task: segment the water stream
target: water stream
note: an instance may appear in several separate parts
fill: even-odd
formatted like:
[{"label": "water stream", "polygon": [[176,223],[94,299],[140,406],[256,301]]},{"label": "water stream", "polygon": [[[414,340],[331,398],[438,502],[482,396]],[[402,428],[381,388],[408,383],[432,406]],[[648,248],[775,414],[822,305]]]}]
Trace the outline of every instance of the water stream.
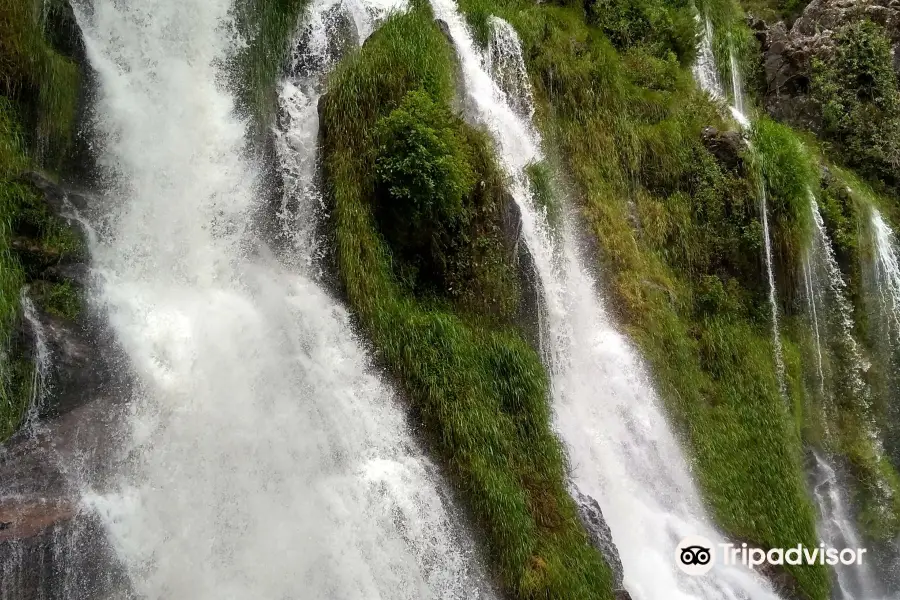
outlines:
[{"label": "water stream", "polygon": [[[556,428],[567,446],[572,464],[573,487],[597,500],[609,525],[624,568],[624,585],[635,600],[732,599],[775,599],[766,581],[741,568],[720,566],[705,577],[684,576],[676,567],[673,557],[676,545],[686,535],[703,535],[712,540],[721,540],[706,515],[679,446],[669,428],[658,400],[630,343],[613,326],[598,295],[596,283],[579,254],[573,224],[565,218],[557,245],[549,234],[541,212],[532,201],[523,171],[528,164],[541,159],[541,139],[515,107],[523,101],[505,84],[505,78],[490,76],[498,71],[496,56],[489,59],[477,48],[453,0],[431,0],[436,16],[448,24],[461,64],[467,97],[479,120],[494,137],[501,162],[510,178],[512,193],[522,213],[523,236],[535,260],[543,291],[546,311],[542,343],[550,362]],[[516,37],[515,52],[506,56],[508,72],[519,72],[522,56]],[[514,36],[515,32],[494,20],[495,34]]]},{"label": "water stream", "polygon": [[[107,486],[85,474],[84,501],[100,518],[138,596],[189,600],[319,597],[337,599],[470,598],[482,595],[470,541],[460,534],[438,473],[409,433],[401,406],[390,388],[374,374],[369,359],[351,330],[348,314],[307,272],[278,260],[255,236],[252,221],[265,197],[260,167],[247,153],[246,122],[237,117],[223,66],[240,45],[231,19],[231,0],[98,0],[75,6],[90,61],[98,76],[96,106],[109,212],[104,235],[92,243],[93,269],[100,283],[92,301],[105,311],[137,377],[124,439],[115,440],[122,466]],[[316,35],[326,35],[320,18],[328,2],[312,2],[307,19]],[[298,244],[296,265],[310,264],[309,246]],[[309,158],[314,149],[299,143],[294,149],[301,159]],[[295,218],[316,218],[304,208]]]}]

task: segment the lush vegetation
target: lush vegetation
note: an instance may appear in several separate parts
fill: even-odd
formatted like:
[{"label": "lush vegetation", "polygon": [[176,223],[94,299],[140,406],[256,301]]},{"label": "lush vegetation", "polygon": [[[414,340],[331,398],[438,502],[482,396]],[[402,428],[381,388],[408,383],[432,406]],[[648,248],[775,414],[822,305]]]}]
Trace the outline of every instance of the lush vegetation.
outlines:
[{"label": "lush vegetation", "polygon": [[868,177],[879,180],[895,188],[900,181],[900,92],[894,68],[891,44],[882,26],[867,20],[861,20],[843,25],[834,36],[834,50],[824,58],[816,58],[813,63],[812,94],[821,107],[823,131],[826,139],[834,144],[837,153],[847,158],[847,163]]},{"label": "lush vegetation", "polygon": [[[22,286],[36,275],[28,268],[32,265],[23,255],[39,254],[60,257],[80,252],[80,245],[71,232],[49,213],[36,189],[19,178],[28,169],[41,168],[53,170],[59,163],[69,144],[73,127],[78,91],[79,72],[77,66],[55,46],[62,45],[62,36],[45,36],[42,24],[48,21],[58,24],[64,22],[65,3],[49,2],[43,15],[33,2],[7,2],[0,5],[0,354],[4,358],[0,363],[0,441],[12,434],[19,425],[30,399],[31,365],[17,353],[14,336],[21,314],[20,297]],[[70,317],[77,312],[78,302],[66,285],[45,283],[46,296]]]},{"label": "lush vegetation", "polygon": [[[701,132],[706,125],[727,129],[715,106],[696,90],[686,56],[680,61],[677,45],[660,50],[677,30],[661,32],[650,42],[640,39],[633,46],[608,39],[607,32],[576,7],[498,1],[490,10],[482,0],[462,2],[476,30],[485,27],[477,21],[492,11],[510,21],[520,33],[539,105],[539,120],[558,163],[575,181],[582,210],[600,245],[611,300],[653,367],[659,387],[694,459],[698,481],[719,523],[733,536],[768,547],[816,543],[814,511],[806,494],[803,476],[801,426],[804,397],[801,349],[789,339],[784,340],[789,402],[782,396],[775,371],[759,215],[759,181],[765,181],[772,199],[769,208],[781,276],[796,257],[808,234],[808,185],[816,182],[816,168],[798,143],[783,145],[786,132],[773,122],[761,121],[753,133],[755,152],[744,151],[736,169],[718,161],[703,144]],[[822,567],[792,569],[800,590],[812,599],[828,596],[828,575]]]},{"label": "lush vegetation", "polygon": [[[610,575],[600,555],[590,546],[566,490],[564,455],[550,428],[546,378],[536,352],[508,325],[511,288],[502,284],[496,291],[503,299],[478,306],[456,295],[455,263],[465,255],[470,281],[492,280],[493,263],[512,271],[511,253],[497,232],[503,199],[502,184],[485,138],[449,111],[455,73],[452,49],[424,6],[389,19],[361,50],[346,57],[331,80],[323,109],[324,160],[338,265],[346,295],[384,362],[399,379],[484,533],[487,550],[504,590],[520,598],[611,598]],[[434,238],[398,236],[408,218],[435,234]],[[406,273],[424,263],[439,265],[435,274]],[[452,242],[443,235],[450,230],[462,234]],[[488,256],[486,261],[472,261],[471,252]],[[395,212],[386,203],[402,206]],[[489,243],[478,247],[485,234]]]}]

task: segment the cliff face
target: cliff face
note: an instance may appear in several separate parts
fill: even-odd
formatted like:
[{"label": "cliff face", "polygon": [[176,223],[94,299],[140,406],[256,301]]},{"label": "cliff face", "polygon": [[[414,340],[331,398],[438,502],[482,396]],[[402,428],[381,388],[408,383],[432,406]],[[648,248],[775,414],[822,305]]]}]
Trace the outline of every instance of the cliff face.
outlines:
[{"label": "cliff face", "polygon": [[[726,0],[700,3],[719,33],[711,43],[725,74],[746,73],[755,125],[745,132],[691,79],[698,33],[689,3],[652,0],[557,2],[466,0],[459,5],[480,42],[488,43],[492,15],[502,16],[517,29],[548,158],[523,175],[552,225],[570,208],[590,250],[612,312],[643,354],[710,513],[727,535],[766,548],[817,544],[816,512],[805,476],[804,455],[821,449],[846,468],[854,520],[890,572],[892,541],[900,531],[900,427],[896,340],[880,337],[886,330],[870,224],[873,209],[897,225],[900,154],[900,0],[814,0],[789,20],[762,21]],[[423,3],[414,3],[407,14],[393,17],[359,50],[350,19],[344,18],[328,52],[337,65],[319,107],[322,171],[335,280],[380,360],[397,380],[475,516],[500,583],[512,597],[609,598],[623,583],[623,564],[597,501],[587,496],[569,497],[565,452],[552,427],[550,378],[540,355],[542,298],[533,258],[521,239],[521,216],[511,199],[488,133],[471,122],[452,43]],[[108,459],[85,442],[109,436],[127,386],[110,337],[83,301],[87,255],[71,210],[90,211],[90,199],[51,181],[79,149],[71,139],[78,113],[80,44],[66,2],[50,2],[43,20],[27,2],[0,6],[0,308],[0,342],[5,352],[0,397],[0,443],[19,429],[27,414],[55,418],[43,437],[17,436],[0,453],[2,479],[15,482],[24,501],[0,503],[0,559],[13,548],[38,561],[55,531],[82,531],[95,525],[78,519],[63,477],[41,461],[51,451],[99,464]],[[241,110],[252,116],[263,153],[272,158],[266,135],[274,118],[273,91],[302,1],[258,0],[240,4],[240,28],[250,39],[231,65]],[[834,338],[820,343],[810,318],[810,250],[816,234],[831,248],[849,314],[826,316]],[[790,598],[826,599],[832,573],[815,565],[766,573]],[[775,360],[761,203],[768,212],[783,374]],[[54,358],[39,390],[33,386],[42,343]],[[823,236],[810,212],[812,196],[821,212]],[[293,66],[304,76],[322,66],[301,61]],[[35,308],[25,321],[22,297]]]}]

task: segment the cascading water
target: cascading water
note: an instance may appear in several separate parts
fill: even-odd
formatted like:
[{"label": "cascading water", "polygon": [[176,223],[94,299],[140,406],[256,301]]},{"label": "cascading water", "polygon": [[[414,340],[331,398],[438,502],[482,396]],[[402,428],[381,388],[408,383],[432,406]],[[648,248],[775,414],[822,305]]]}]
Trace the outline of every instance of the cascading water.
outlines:
[{"label": "cascading water", "polygon": [[281,81],[279,92],[280,123],[275,132],[280,170],[285,187],[279,214],[283,236],[288,239],[296,267],[304,270],[314,262],[318,252],[315,232],[324,206],[316,177],[318,153],[317,149],[319,126],[318,103],[324,91],[324,78],[347,50],[362,43],[374,30],[378,22],[391,11],[405,9],[405,0],[388,1],[380,3],[356,0],[325,0],[312,3],[302,24],[291,57],[288,76]]},{"label": "cascading water", "polygon": [[[624,585],[636,600],[731,599],[775,599],[766,581],[739,567],[719,566],[705,577],[682,576],[673,559],[676,545],[686,535],[703,535],[714,541],[722,539],[707,519],[678,444],[668,427],[661,408],[628,341],[613,328],[597,296],[595,283],[578,255],[572,225],[563,219],[559,247],[554,247],[540,212],[531,200],[524,167],[541,159],[539,136],[506,100],[513,92],[497,85],[484,65],[489,64],[478,50],[453,0],[431,0],[436,16],[447,23],[461,63],[469,103],[496,141],[501,162],[510,178],[511,191],[522,213],[523,236],[536,262],[546,309],[543,342],[551,367],[556,427],[569,450],[574,487],[597,500],[609,526],[624,569]],[[494,35],[510,36],[516,53],[505,57],[507,70],[520,71],[522,54],[514,30],[495,21]],[[496,58],[490,59],[496,73]]]},{"label": "cascading water", "polygon": [[[820,357],[822,352],[819,319],[819,315],[825,315],[830,334],[841,347],[845,362],[850,366],[844,374],[849,391],[858,403],[867,401],[863,376],[866,367],[857,342],[853,334],[853,310],[846,296],[846,284],[842,275],[817,202],[814,196],[810,194],[810,209],[814,232],[811,246],[808,251],[807,261],[810,280],[810,302],[814,317],[817,342],[817,351]],[[870,408],[868,404],[863,407],[866,411]]]},{"label": "cascading water", "polygon": [[785,369],[783,357],[783,350],[780,333],[776,292],[777,290],[775,283],[772,254],[772,247],[767,210],[767,195],[764,183],[760,177],[758,184],[759,209],[763,230],[765,258],[769,292],[769,301],[772,325],[772,335],[777,375],[782,394],[786,394],[785,375]]},{"label": "cascading water", "polygon": [[246,123],[238,118],[221,69],[237,46],[229,0],[98,0],[75,7],[90,62],[98,74],[97,115],[103,142],[102,160],[113,182],[104,193],[111,208],[107,230],[92,247],[95,274],[101,282],[92,300],[104,309],[138,379],[120,452],[124,460],[109,484],[94,482],[86,472],[84,502],[99,514],[136,593],[144,597],[200,600],[234,598],[472,598],[481,590],[468,540],[462,539],[434,468],[414,443],[393,394],[371,371],[367,357],[351,331],[347,313],[315,282],[279,263],[253,235],[252,216],[258,213],[260,169],[246,157]]},{"label": "cascading water", "polygon": [[696,61],[693,67],[694,78],[703,90],[707,92],[714,100],[719,101],[725,99],[725,93],[722,87],[716,65],[716,60],[712,49],[713,39],[713,27],[708,17],[702,18],[698,13],[695,18],[701,33]]},{"label": "cascading water", "polygon": [[[810,471],[813,496],[819,511],[819,534],[822,540],[827,546],[835,548],[865,548],[857,532],[835,470],[821,454],[812,451],[813,465]],[[831,596],[836,600],[871,600],[882,597],[879,591],[873,588],[875,580],[866,561],[862,564],[849,566],[839,563],[835,568],[837,584]]]},{"label": "cascading water", "polygon": [[21,303],[23,311],[23,318],[28,324],[31,330],[34,350],[31,386],[31,397],[23,428],[30,429],[35,426],[47,392],[48,372],[51,359],[51,353],[46,338],[44,327],[39,318],[31,298],[27,294],[26,290],[21,295]]},{"label": "cascading water", "polygon": [[[817,202],[810,192],[809,203],[814,234],[804,260],[805,288],[815,342],[820,389],[826,437],[829,432],[828,424],[837,421],[832,403],[837,387],[843,396],[852,398],[860,414],[869,416],[871,405],[863,377],[866,368],[859,347],[853,334],[852,307],[846,296],[846,284],[842,275]],[[864,548],[834,467],[818,451],[812,451],[812,464],[809,472],[813,499],[819,512],[818,532],[822,540],[831,547]],[[833,598],[840,600],[864,600],[879,597],[875,587],[877,581],[867,563],[850,567],[840,564],[835,567],[837,585],[833,591]],[[826,372],[823,366],[823,356],[836,353],[838,358],[828,363],[835,365]],[[878,439],[873,429],[868,433],[874,440]]]},{"label": "cascading water", "polygon": [[880,297],[881,308],[892,329],[891,336],[894,340],[900,338],[900,261],[893,233],[878,210],[872,207],[871,218],[871,228],[873,233],[875,258],[874,263],[875,279]]},{"label": "cascading water", "polygon": [[[777,375],[782,394],[786,394],[784,359],[780,331],[777,298],[777,290],[774,274],[771,237],[768,216],[765,182],[761,179],[757,182],[760,218],[763,230],[764,254],[769,290],[769,301],[772,326],[772,337]],[[694,70],[695,78],[698,84],[715,100],[721,99],[724,95],[719,79],[714,56],[712,50],[713,29],[708,17],[704,23],[698,51],[698,62]],[[729,107],[732,115],[745,131],[751,127],[751,122],[747,115],[743,84],[739,63],[733,51],[729,56],[732,85],[732,105]]]}]

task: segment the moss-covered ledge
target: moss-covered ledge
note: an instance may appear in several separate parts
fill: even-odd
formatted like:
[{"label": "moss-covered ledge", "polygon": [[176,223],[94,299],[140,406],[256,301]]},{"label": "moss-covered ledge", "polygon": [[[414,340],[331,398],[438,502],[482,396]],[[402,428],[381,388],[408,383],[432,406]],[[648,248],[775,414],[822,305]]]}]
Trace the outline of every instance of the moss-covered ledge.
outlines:
[{"label": "moss-covered ledge", "polygon": [[[551,430],[546,377],[537,354],[511,324],[510,307],[516,290],[500,279],[511,257],[494,232],[500,210],[502,184],[485,137],[450,112],[455,73],[453,52],[427,8],[419,5],[406,14],[390,17],[359,51],[346,57],[331,78],[323,107],[325,184],[331,204],[337,262],[346,297],[380,356],[401,383],[426,427],[435,451],[442,458],[482,529],[493,570],[506,593],[515,598],[551,598],[608,599],[612,596],[610,570],[590,544],[565,487],[566,470],[562,448]],[[437,246],[395,236],[391,228],[399,223],[380,208],[386,200],[405,204],[425,228],[438,230]],[[454,285],[492,290],[492,296],[472,297]],[[443,230],[451,231],[461,247],[441,243]],[[416,268],[437,260],[440,267],[423,271]]]}]

